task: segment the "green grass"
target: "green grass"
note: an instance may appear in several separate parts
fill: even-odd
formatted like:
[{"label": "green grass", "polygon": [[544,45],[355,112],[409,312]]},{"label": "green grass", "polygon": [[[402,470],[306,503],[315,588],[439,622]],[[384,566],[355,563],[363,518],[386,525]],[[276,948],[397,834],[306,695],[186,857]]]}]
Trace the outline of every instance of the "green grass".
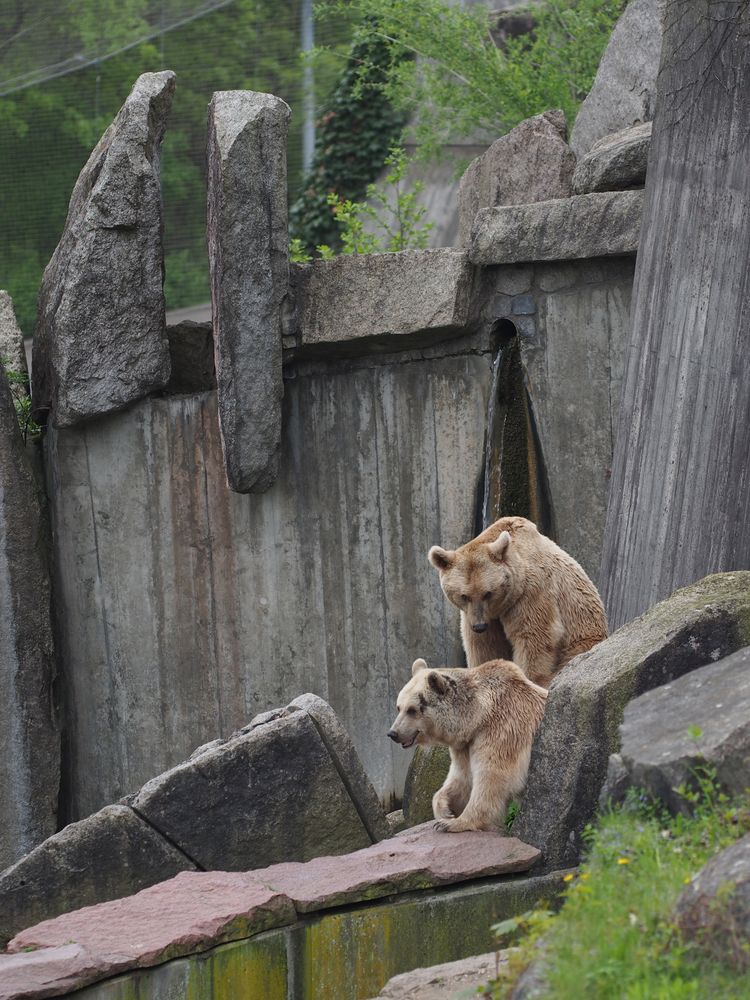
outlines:
[{"label": "green grass", "polygon": [[668,817],[637,795],[631,795],[623,807],[604,814],[589,835],[587,858],[575,876],[568,876],[570,884],[560,914],[532,914],[497,926],[498,935],[526,933],[517,952],[511,955],[509,975],[486,988],[487,994],[497,999],[507,997],[513,981],[538,951],[535,942],[543,937],[549,989],[545,995],[556,1000],[703,1000],[709,998],[732,1000],[750,997],[750,970],[732,969],[723,958],[682,941],[670,918],[678,894],[710,857],[750,830],[749,799],[732,802],[716,789],[714,777],[708,768],[698,779],[698,791],[682,790],[694,813],[689,816]]}]

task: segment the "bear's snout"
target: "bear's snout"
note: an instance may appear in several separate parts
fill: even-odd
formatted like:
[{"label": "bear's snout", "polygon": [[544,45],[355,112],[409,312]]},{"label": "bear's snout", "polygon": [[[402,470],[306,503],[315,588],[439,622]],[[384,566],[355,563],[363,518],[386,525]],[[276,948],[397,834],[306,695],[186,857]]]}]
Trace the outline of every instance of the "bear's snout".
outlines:
[{"label": "bear's snout", "polygon": [[394,729],[388,730],[387,737],[396,742],[399,742],[399,738],[398,735]]},{"label": "bear's snout", "polygon": [[476,623],[472,625],[472,630],[477,633],[482,633],[486,631],[488,627],[486,623]]}]

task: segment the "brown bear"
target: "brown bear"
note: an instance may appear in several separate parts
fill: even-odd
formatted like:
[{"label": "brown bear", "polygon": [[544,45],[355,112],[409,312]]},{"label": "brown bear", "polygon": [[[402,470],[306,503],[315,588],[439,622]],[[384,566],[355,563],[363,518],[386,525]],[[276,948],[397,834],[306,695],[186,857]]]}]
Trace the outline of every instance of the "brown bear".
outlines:
[{"label": "brown bear", "polygon": [[442,743],[450,748],[451,765],[445,782],[433,797],[433,811],[439,829],[448,832],[476,830],[502,830],[509,800],[521,792],[525,784],[533,739],[545,710],[547,691],[529,680],[517,665],[505,660],[495,660],[467,669],[429,669],[424,659],[417,659],[412,666],[412,677],[399,694],[397,704],[398,715],[387,736],[406,747]]},{"label": "brown bear", "polygon": [[434,545],[429,552],[429,559],[439,572],[441,586],[448,599],[461,610],[461,631],[468,668],[498,657],[512,659],[534,683],[548,687],[555,674],[575,656],[589,649],[607,636],[606,615],[597,589],[579,564],[551,540],[538,532],[534,524],[523,517],[503,517],[473,540],[452,551]]}]

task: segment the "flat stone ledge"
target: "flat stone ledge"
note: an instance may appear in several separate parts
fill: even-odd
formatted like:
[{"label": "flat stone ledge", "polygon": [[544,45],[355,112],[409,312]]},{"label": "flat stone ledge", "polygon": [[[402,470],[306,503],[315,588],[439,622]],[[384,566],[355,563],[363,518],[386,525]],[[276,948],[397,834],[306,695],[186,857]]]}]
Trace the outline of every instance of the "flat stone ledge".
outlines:
[{"label": "flat stone ledge", "polygon": [[296,304],[296,332],[300,346],[319,348],[344,342],[357,342],[360,349],[366,341],[369,350],[378,339],[382,339],[384,350],[395,350],[394,340],[427,331],[433,334],[441,332],[453,333],[470,325],[472,268],[464,251],[442,248],[429,250],[365,255],[348,255],[295,267],[293,281]]},{"label": "flat stone ledge", "polygon": [[638,248],[644,195],[642,190],[591,193],[550,201],[480,210],[475,220],[469,254],[472,263],[483,266],[500,264],[618,256],[636,253]]}]

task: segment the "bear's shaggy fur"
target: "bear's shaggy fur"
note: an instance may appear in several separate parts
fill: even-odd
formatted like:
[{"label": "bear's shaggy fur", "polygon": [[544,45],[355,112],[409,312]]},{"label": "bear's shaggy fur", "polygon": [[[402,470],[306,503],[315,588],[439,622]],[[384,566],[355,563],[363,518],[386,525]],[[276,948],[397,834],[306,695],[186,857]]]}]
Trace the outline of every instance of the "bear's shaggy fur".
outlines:
[{"label": "bear's shaggy fur", "polygon": [[506,517],[500,519],[471,541],[453,551],[436,546],[429,550],[429,559],[439,572],[441,586],[448,599],[461,610],[461,630],[468,668],[498,657],[512,659],[534,683],[548,687],[556,672],[575,656],[589,649],[608,635],[604,608],[595,586],[578,563],[551,540],[538,532],[534,524],[523,517]]},{"label": "bear's shaggy fur", "polygon": [[509,800],[521,792],[526,780],[533,738],[544,713],[547,691],[530,681],[515,663],[498,659],[469,669],[429,669],[424,659],[417,659],[412,666],[412,678],[400,692],[397,703],[398,715],[388,735],[404,747],[442,743],[450,748],[451,764],[446,781],[433,798],[433,812],[439,829],[449,832],[476,830],[502,830]]}]

